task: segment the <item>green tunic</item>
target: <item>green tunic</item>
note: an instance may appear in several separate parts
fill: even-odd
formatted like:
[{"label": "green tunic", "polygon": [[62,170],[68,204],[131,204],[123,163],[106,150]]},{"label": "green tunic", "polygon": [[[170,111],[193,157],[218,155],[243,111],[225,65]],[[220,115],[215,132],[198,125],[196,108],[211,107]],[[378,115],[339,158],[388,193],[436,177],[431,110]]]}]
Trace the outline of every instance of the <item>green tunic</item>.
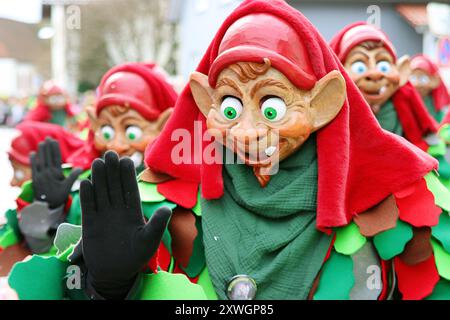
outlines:
[{"label": "green tunic", "polygon": [[398,135],[403,137],[403,129],[394,106],[391,100],[390,100],[384,104],[376,116],[377,119],[382,128],[390,132]]}]

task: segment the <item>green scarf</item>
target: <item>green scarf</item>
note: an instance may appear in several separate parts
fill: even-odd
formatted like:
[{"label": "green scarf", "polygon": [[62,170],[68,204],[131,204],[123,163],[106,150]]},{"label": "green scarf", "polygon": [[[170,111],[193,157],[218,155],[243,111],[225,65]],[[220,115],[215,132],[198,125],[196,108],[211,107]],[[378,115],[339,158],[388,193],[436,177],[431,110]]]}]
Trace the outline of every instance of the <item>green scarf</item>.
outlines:
[{"label": "green scarf", "polygon": [[423,98],[424,104],[425,104],[430,115],[439,123],[442,121],[445,114],[445,113],[441,111],[437,111],[435,108],[433,98],[431,95],[429,95]]},{"label": "green scarf", "polygon": [[65,126],[67,114],[65,110],[56,110],[51,112],[52,118],[50,119],[50,123],[55,124],[62,126]]},{"label": "green scarf", "polygon": [[403,129],[399,120],[397,113],[393,104],[391,100],[388,100],[381,108],[376,117],[378,121],[382,128],[390,132],[398,135],[403,137]]},{"label": "green scarf", "polygon": [[312,136],[299,151],[281,163],[279,171],[265,188],[261,188],[250,167],[238,164],[224,165],[223,175],[224,183],[224,195],[218,200],[202,200],[202,221],[207,267],[217,294],[222,299],[227,299],[226,293],[228,280],[237,275],[248,275],[256,281],[257,287],[256,299],[306,299],[314,281],[322,265],[331,241],[330,237],[316,230],[316,218],[318,171],[315,136]]}]

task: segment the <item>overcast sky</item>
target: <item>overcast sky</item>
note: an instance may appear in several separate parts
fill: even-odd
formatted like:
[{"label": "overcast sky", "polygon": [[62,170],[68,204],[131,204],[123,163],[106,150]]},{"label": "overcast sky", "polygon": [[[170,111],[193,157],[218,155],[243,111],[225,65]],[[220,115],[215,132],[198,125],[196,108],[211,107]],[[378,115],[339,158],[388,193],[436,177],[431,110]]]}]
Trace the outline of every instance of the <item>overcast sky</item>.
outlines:
[{"label": "overcast sky", "polygon": [[28,23],[36,23],[40,22],[42,14],[41,9],[41,0],[0,0],[0,18],[6,18]]}]

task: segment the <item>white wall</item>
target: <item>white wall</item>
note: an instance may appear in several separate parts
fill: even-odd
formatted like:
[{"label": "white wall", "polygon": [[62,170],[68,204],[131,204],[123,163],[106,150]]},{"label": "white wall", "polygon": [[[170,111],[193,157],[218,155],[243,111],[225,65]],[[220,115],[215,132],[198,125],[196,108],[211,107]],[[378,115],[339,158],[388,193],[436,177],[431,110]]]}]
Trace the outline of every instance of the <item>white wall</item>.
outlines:
[{"label": "white wall", "polygon": [[7,96],[14,95],[17,91],[17,65],[14,59],[5,58],[0,60],[0,96]]},{"label": "white wall", "polygon": [[181,14],[180,29],[180,49],[179,69],[181,74],[186,81],[191,73],[196,68],[207,48],[221,25],[228,15],[240,4],[241,0],[185,0],[183,3],[183,9]]}]

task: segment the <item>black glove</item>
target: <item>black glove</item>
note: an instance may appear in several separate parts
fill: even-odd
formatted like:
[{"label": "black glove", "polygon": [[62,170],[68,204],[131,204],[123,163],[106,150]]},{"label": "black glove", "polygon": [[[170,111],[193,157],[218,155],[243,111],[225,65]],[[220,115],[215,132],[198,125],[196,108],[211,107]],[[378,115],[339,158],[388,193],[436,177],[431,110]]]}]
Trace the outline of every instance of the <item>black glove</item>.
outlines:
[{"label": "black glove", "polygon": [[66,202],[73,184],[82,172],[81,169],[75,168],[66,179],[63,173],[61,155],[58,142],[47,137],[44,142],[39,143],[38,149],[38,153],[33,152],[30,157],[32,168],[32,178],[34,197],[37,201],[48,202],[49,208],[54,209],[64,205]]},{"label": "black glove", "polygon": [[[145,267],[149,260],[156,252],[171,214],[171,210],[167,207],[159,208],[146,225],[143,217],[134,164],[128,157],[120,160],[115,152],[110,151],[106,153],[104,161],[100,159],[95,160],[92,166],[92,181],[86,180],[81,182],[80,196],[82,211],[82,236],[83,256],[87,269],[87,287],[93,287],[98,294],[107,299],[121,299],[125,298],[133,285],[139,272]],[[93,292],[87,292],[91,297]]]}]

